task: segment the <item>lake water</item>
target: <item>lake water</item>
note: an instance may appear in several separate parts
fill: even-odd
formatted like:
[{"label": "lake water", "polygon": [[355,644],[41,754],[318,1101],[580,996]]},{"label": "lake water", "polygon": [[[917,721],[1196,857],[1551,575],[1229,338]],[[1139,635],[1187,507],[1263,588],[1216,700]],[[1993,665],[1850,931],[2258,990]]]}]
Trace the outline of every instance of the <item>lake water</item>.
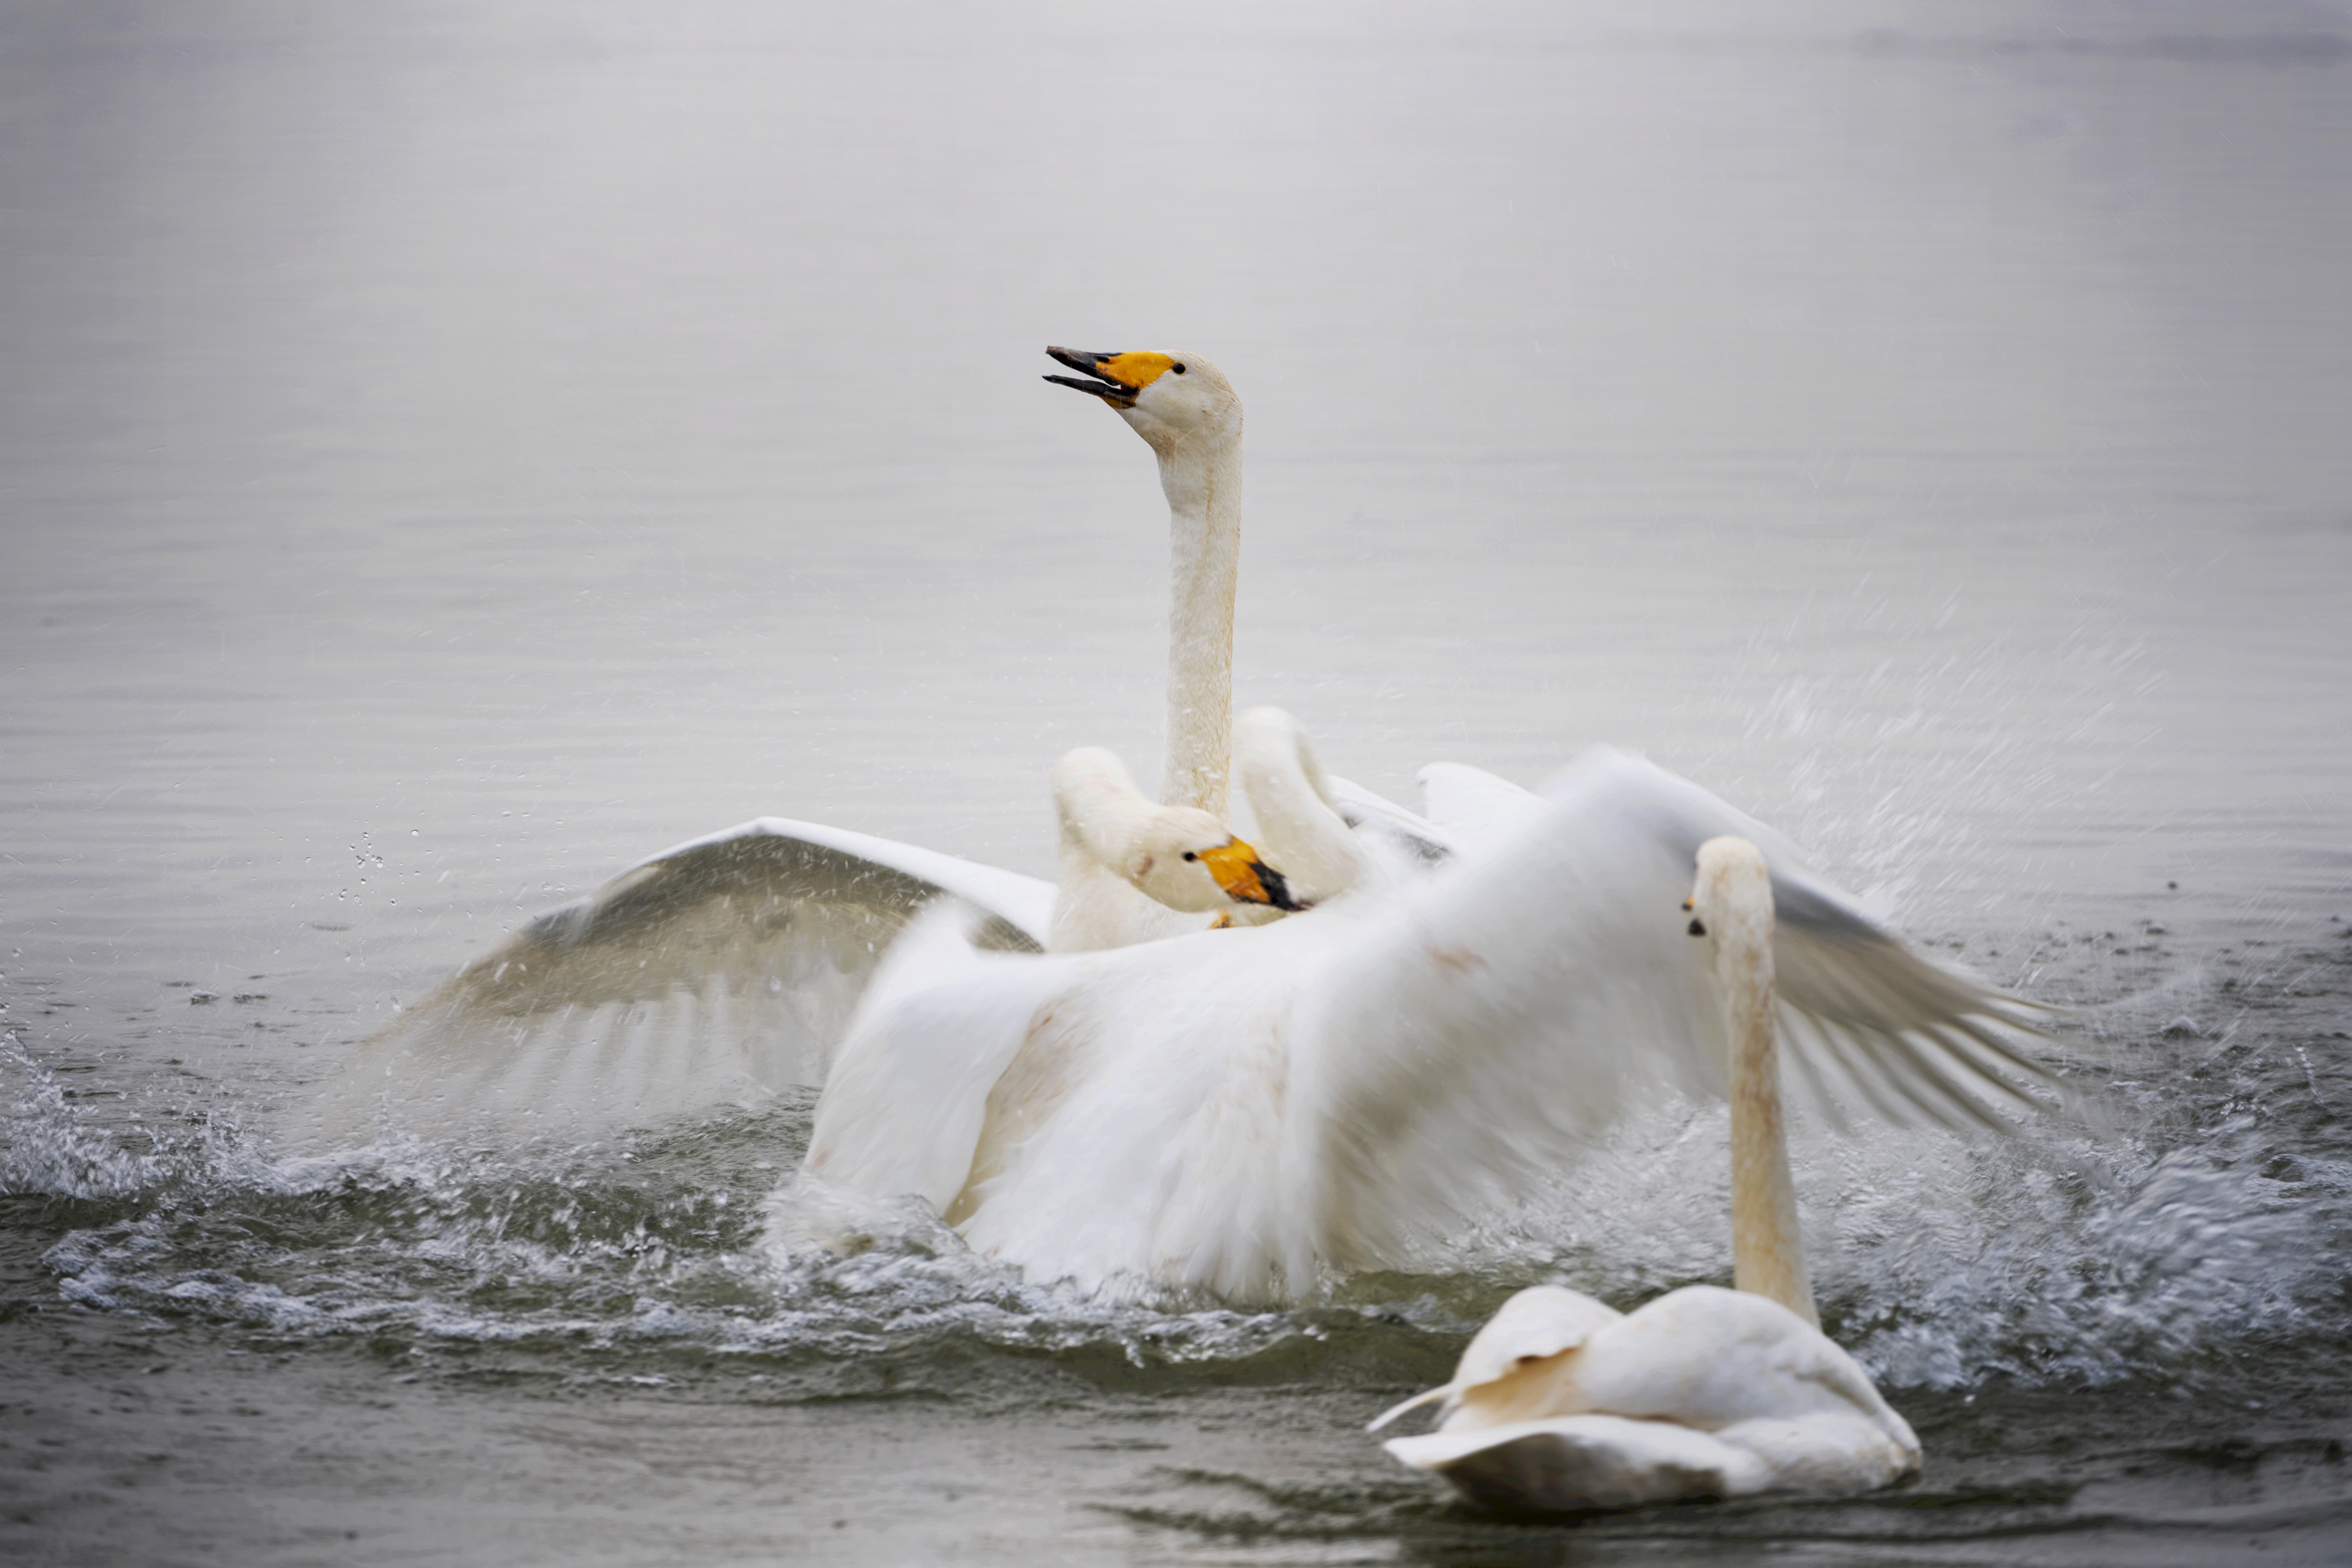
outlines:
[{"label": "lake water", "polygon": [[[914,1563],[2330,1562],[2352,1558],[2352,8],[2339,4],[1483,7],[636,7],[499,3],[357,6],[19,4],[0,24],[0,1544],[37,1563]],[[755,1252],[757,1202],[799,1156],[809,1096],[572,1150],[410,1143],[304,1159],[282,1134],[342,1053],[500,932],[665,845],[765,812],[832,822],[1045,874],[1052,759],[1093,742],[1157,777],[1166,518],[1147,452],[1099,406],[1039,382],[1046,341],[1213,357],[1250,411],[1237,695],[1296,712],[1333,770],[1408,802],[1421,763],[1460,759],[1534,784],[1592,739],[1633,746],[1788,831],[1911,936],[2025,994],[2081,1008],[2058,1049],[2108,1090],[2110,1126],[1997,1145],[1880,1133],[1801,1141],[1801,1190],[1828,1321],[1920,1428],[1928,1469],[1907,1491],[1527,1525],[1464,1512],[1381,1455],[1360,1424],[1447,1368],[1471,1326],[1517,1285],[1559,1277],[1619,1301],[1728,1271],[1717,1139],[1704,1111],[1641,1123],[1423,1275],[1351,1280],[1299,1312],[1111,1309],[1025,1282],[922,1228],[853,1260],[778,1265]]]}]

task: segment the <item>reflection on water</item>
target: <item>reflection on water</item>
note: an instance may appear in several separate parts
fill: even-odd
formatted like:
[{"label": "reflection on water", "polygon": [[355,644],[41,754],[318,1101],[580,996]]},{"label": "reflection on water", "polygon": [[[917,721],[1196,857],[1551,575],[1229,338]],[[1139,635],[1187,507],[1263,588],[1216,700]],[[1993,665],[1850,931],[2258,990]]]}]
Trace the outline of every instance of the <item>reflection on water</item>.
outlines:
[{"label": "reflection on water", "polygon": [[[4,1326],[26,1423],[74,1453],[163,1452],[144,1487],[24,1469],[22,1533],[159,1556],[167,1519],[259,1560],[249,1496],[366,1552],[481,1551],[515,1517],[587,1560],[646,1560],[677,1530],[727,1554],[1588,1560],[1739,1549],[2060,1558],[2308,1549],[2341,1526],[2352,958],[2343,620],[2352,572],[2352,329],[2337,298],[2352,250],[2352,21],[2334,7],[1822,8],[1789,23],[1713,7],[1548,9],[804,14],[716,3],[628,16],[510,3],[461,9],[19,8],[1,22],[0,711]],[[1086,1303],[975,1260],[919,1215],[845,1260],[761,1255],[754,1210],[796,1160],[808,1108],[795,1102],[580,1147],[410,1144],[297,1158],[277,1133],[347,1046],[503,929],[674,841],[773,810],[1046,872],[1045,768],[1068,745],[1106,743],[1156,773],[1164,513],[1133,437],[1037,381],[1045,340],[1206,351],[1251,410],[1237,695],[1296,711],[1332,768],[1406,800],[1419,764],[1454,758],[1532,783],[1593,738],[1638,747],[1784,829],[1941,956],[2082,1012],[2063,1050],[2109,1092],[2111,1129],[2006,1147],[1876,1136],[1804,1143],[1802,1190],[1833,1329],[1898,1390],[1931,1455],[1922,1490],[1868,1503],[1650,1514],[1565,1536],[1469,1521],[1385,1463],[1353,1425],[1447,1365],[1464,1330],[1516,1283],[1555,1274],[1619,1301],[1721,1270],[1718,1124],[1690,1112],[1643,1124],[1420,1273],[1351,1281],[1297,1313]],[[644,1524],[563,1525],[542,1500],[457,1510],[441,1539],[351,1478],[456,1497],[475,1470],[499,1499],[629,1499]],[[382,1409],[385,1438],[341,1425],[292,1482],[302,1412]],[[686,1503],[595,1457],[620,1453],[704,1489]],[[266,1411],[224,1448],[206,1402]],[[775,1454],[800,1490],[728,1465]]]}]

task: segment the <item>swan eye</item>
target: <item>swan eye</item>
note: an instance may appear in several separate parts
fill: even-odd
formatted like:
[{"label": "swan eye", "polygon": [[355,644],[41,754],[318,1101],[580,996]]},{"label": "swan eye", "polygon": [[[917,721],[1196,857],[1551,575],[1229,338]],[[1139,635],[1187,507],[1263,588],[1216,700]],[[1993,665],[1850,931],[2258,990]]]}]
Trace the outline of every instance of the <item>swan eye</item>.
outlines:
[{"label": "swan eye", "polygon": [[1688,923],[1688,935],[1695,937],[1706,936],[1706,931],[1701,920],[1695,917]]},{"label": "swan eye", "polygon": [[1182,859],[1187,862],[1196,862],[1199,857],[1195,852],[1183,852]]},{"label": "swan eye", "polygon": [[1174,363],[1171,367],[1172,373],[1181,375],[1186,373],[1186,367],[1181,361]]}]

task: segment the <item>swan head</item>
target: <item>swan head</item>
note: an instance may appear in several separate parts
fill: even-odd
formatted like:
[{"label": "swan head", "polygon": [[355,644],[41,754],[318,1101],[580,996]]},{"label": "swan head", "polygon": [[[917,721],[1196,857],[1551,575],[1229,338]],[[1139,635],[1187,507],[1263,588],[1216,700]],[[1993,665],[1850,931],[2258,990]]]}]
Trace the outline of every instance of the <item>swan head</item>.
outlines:
[{"label": "swan head", "polygon": [[1230,382],[1214,365],[1196,355],[1145,351],[1096,352],[1048,346],[1047,354],[1081,376],[1047,375],[1045,380],[1097,396],[1114,410],[1163,457],[1192,444],[1227,442],[1239,436],[1243,423],[1241,403]]},{"label": "swan head", "polygon": [[1294,912],[1305,906],[1293,897],[1284,874],[1265,863],[1252,845],[1233,836],[1213,815],[1190,809],[1162,809],[1138,828],[1112,869],[1143,893],[1168,907],[1185,912],[1222,911],[1233,904],[1259,904]]},{"label": "swan head", "polygon": [[1052,787],[1067,853],[1082,854],[1167,907],[1188,913],[1225,912],[1235,904],[1257,904],[1288,912],[1304,908],[1281,873],[1265,863],[1254,847],[1234,836],[1218,818],[1200,810],[1160,806],[1142,796],[1117,756],[1100,747],[1080,747],[1064,756],[1053,773]]},{"label": "swan head", "polygon": [[1769,950],[1773,909],[1769,866],[1760,851],[1746,839],[1727,835],[1708,840],[1698,848],[1694,890],[1682,907],[1693,915],[1688,926],[1690,936],[1709,937],[1718,956],[1732,951]]}]

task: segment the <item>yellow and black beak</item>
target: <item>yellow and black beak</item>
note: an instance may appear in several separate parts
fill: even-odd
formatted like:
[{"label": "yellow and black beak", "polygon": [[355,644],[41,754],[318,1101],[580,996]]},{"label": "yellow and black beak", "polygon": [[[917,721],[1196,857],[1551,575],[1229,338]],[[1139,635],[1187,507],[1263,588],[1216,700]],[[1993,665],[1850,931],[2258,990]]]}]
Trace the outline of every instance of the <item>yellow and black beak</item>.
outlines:
[{"label": "yellow and black beak", "polygon": [[1309,907],[1293,898],[1281,873],[1261,862],[1252,845],[1234,838],[1223,846],[1186,857],[1195,859],[1208,870],[1229,898],[1235,902],[1265,904],[1279,910],[1296,912]]},{"label": "yellow and black beak", "polygon": [[[1687,934],[1694,937],[1706,936],[1706,931],[1702,920],[1695,916],[1688,924]],[[1696,901],[1692,898],[1685,898],[1681,906],[1684,911],[1688,912],[1694,909]]]},{"label": "yellow and black beak", "polygon": [[1166,354],[1135,351],[1103,353],[1048,346],[1046,351],[1053,360],[1082,373],[1087,379],[1048,374],[1044,380],[1095,395],[1118,410],[1134,408],[1138,393],[1171,369],[1181,375],[1183,369]]}]

